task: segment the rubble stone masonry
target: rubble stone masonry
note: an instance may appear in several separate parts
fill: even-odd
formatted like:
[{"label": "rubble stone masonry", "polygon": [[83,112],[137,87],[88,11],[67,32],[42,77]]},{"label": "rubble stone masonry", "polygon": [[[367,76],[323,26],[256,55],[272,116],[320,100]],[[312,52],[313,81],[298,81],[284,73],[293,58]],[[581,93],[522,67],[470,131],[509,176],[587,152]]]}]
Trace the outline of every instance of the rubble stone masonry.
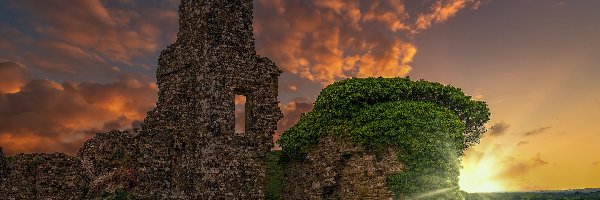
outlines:
[{"label": "rubble stone masonry", "polygon": [[393,148],[387,149],[383,152],[376,153],[367,151],[362,147],[353,143],[347,139],[336,136],[328,136],[320,139],[318,144],[312,148],[303,160],[290,160],[284,164],[284,182],[282,194],[283,199],[324,199],[396,199],[395,194],[390,191],[386,184],[386,179],[389,175],[403,171],[403,164],[398,160],[397,149]]}]

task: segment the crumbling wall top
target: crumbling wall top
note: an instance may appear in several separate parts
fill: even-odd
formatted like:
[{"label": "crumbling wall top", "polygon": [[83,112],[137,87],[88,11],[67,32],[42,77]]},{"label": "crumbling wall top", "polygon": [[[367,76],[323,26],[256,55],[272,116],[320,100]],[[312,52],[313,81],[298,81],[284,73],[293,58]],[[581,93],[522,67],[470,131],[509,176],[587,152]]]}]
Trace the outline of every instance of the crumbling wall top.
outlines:
[{"label": "crumbling wall top", "polygon": [[[253,4],[252,0],[235,0],[229,1],[219,0],[215,1],[205,0],[182,0],[179,9],[179,29],[176,42],[160,53],[162,58],[159,58],[159,69],[156,71],[158,76],[166,75],[182,69],[193,66],[190,60],[206,60],[203,58],[215,57],[213,56],[224,57],[235,55],[241,57],[254,57],[255,55],[252,21],[253,17],[252,14]],[[161,63],[164,63],[170,66],[162,66]]]}]

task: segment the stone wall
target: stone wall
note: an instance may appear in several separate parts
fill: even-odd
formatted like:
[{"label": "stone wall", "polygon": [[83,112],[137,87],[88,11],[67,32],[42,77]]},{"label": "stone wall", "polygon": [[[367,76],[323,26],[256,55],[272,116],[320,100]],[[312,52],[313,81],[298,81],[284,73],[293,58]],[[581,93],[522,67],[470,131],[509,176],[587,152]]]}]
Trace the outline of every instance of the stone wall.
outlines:
[{"label": "stone wall", "polygon": [[84,199],[88,189],[89,178],[84,172],[80,161],[76,158],[60,153],[54,153],[52,154],[19,154],[11,157],[6,164],[5,173],[0,180],[0,196],[4,199]]},{"label": "stone wall", "polygon": [[362,147],[353,144],[349,141],[333,136],[328,136],[321,139],[317,145],[313,147],[303,160],[292,160],[285,163],[284,184],[282,193],[283,199],[294,199],[300,197],[311,199],[394,199],[394,194],[386,187],[386,177],[391,174],[400,172],[402,169],[402,165],[397,159],[396,149],[391,148],[384,152],[374,153],[365,151]]},{"label": "stone wall", "polygon": [[125,131],[116,131],[115,130],[105,133],[99,133],[93,138],[85,142],[83,146],[79,151],[77,158],[81,161],[83,170],[87,176],[91,179],[88,196],[89,198],[98,197],[108,193],[114,193],[118,189],[130,188],[135,182],[135,173],[136,171],[133,152],[132,139],[132,133]]},{"label": "stone wall", "polygon": [[[6,159],[2,147],[0,147],[0,180],[7,175],[6,168]],[[1,188],[1,184],[0,186]]]}]

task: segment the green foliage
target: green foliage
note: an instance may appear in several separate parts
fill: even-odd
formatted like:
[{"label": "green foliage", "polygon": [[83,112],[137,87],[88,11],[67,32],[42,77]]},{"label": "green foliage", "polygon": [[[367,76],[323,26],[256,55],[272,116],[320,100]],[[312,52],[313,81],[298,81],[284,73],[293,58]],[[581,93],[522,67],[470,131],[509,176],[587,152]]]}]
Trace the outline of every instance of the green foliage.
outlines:
[{"label": "green foliage", "polygon": [[355,143],[375,152],[393,146],[399,149],[399,158],[405,166],[404,171],[388,177],[387,183],[391,190],[398,194],[410,197],[420,196],[433,191],[444,191],[442,195],[438,195],[434,198],[447,199],[458,198],[462,196],[458,189],[459,158],[467,147],[478,142],[485,130],[483,126],[489,119],[490,112],[484,102],[472,100],[459,89],[454,87],[425,81],[412,81],[407,78],[369,78],[361,79],[353,78],[332,84],[321,92],[312,111],[302,117],[296,125],[283,133],[279,141],[286,157],[299,160],[325,135],[332,134],[349,138]]},{"label": "green foliage", "polygon": [[[458,158],[462,151],[464,136],[465,126],[451,111],[427,102],[395,102],[378,104],[364,110],[350,122],[356,126],[350,132],[350,136],[354,142],[370,149],[376,150],[397,145],[400,149],[399,159],[403,162],[405,167],[404,172],[389,176],[387,182],[388,187],[397,194],[403,194],[409,196],[417,196],[441,189],[450,188],[456,188],[458,182],[459,166]],[[449,199],[453,196],[444,196],[451,193],[445,192],[444,195],[438,195],[442,199]]]},{"label": "green foliage", "polygon": [[3,159],[5,159],[5,164],[7,164],[8,165],[11,161],[12,163],[13,157],[11,156],[7,156]]},{"label": "green foliage", "polygon": [[268,200],[276,200],[281,199],[281,193],[283,185],[283,170],[284,172],[283,166],[280,160],[282,152],[280,151],[272,151],[267,154],[267,180],[266,193],[265,198]]},{"label": "green foliage", "polygon": [[101,199],[110,200],[125,200],[130,199],[128,195],[127,191],[121,188],[117,188],[114,192],[115,193],[106,192],[106,191],[101,194]]},{"label": "green foliage", "polygon": [[322,135],[331,133],[340,134],[347,133],[352,127],[349,121],[356,116],[364,114],[360,111],[379,103],[412,101],[421,102],[429,102],[452,111],[465,125],[465,139],[464,144],[465,148],[477,143],[485,129],[483,125],[489,120],[490,113],[485,102],[472,100],[461,91],[461,89],[436,83],[424,81],[412,81],[407,78],[353,78],[334,83],[324,89],[317,98],[313,111],[302,117],[296,125],[285,132],[278,142],[289,156],[300,158],[315,144]]},{"label": "green foliage", "polygon": [[124,200],[128,199],[128,196],[127,191],[124,190],[120,188],[116,190],[115,189],[115,193],[112,199],[113,200]]}]

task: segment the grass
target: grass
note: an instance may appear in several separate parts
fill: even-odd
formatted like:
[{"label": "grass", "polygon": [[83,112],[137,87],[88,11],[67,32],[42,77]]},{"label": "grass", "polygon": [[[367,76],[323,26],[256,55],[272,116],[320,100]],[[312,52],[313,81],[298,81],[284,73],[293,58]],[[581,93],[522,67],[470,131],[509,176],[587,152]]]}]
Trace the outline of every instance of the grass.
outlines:
[{"label": "grass", "polygon": [[272,151],[267,154],[267,182],[265,199],[270,200],[276,200],[281,199],[281,194],[283,183],[283,173],[284,171],[283,166],[280,160],[281,155],[282,151]]}]

